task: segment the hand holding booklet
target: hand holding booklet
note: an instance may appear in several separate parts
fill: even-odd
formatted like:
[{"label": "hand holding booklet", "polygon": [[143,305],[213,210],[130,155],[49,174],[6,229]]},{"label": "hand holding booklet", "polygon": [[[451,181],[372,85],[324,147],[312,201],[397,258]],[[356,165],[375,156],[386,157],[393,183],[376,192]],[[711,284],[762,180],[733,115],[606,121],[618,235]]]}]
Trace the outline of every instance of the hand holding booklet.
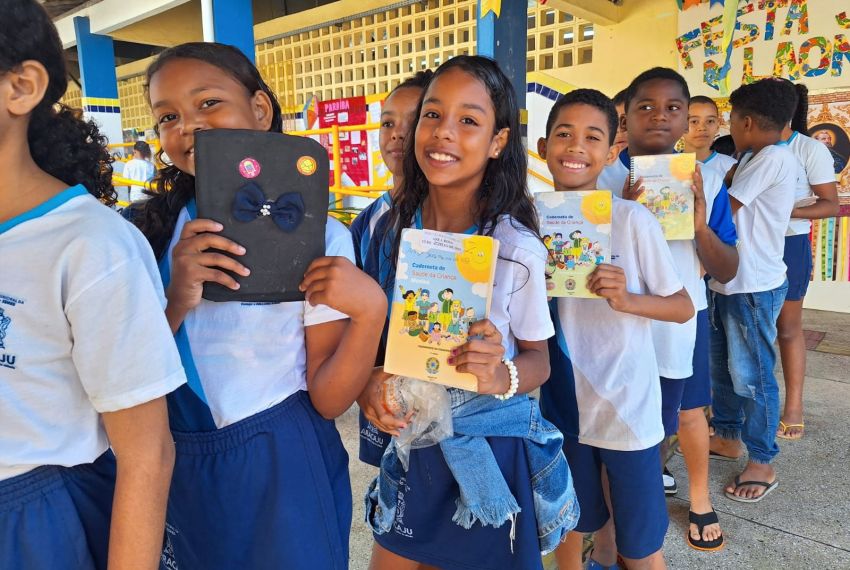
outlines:
[{"label": "hand holding booklet", "polygon": [[451,350],[467,342],[470,324],[489,316],[499,242],[491,237],[413,229],[403,229],[395,280],[395,290],[391,308],[384,370],[389,373],[433,382],[477,392],[477,378],[472,374],[459,372],[446,361]]}]

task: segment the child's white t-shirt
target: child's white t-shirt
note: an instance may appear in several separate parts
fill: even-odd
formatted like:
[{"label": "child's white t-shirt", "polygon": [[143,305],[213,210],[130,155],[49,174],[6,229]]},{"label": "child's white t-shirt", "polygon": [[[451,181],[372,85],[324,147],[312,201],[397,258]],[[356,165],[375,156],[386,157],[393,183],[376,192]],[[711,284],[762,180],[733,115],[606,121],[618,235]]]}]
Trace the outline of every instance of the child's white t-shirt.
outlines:
[{"label": "child's white t-shirt", "polygon": [[[795,203],[805,198],[814,196],[811,186],[828,183],[836,181],[833,159],[826,145],[812,138],[798,132],[794,131],[787,142],[789,148],[799,161],[802,167],[795,191]],[[795,235],[808,234],[811,229],[811,219],[791,218],[786,235],[791,236]]]},{"label": "child's white t-shirt", "polygon": [[[213,418],[218,429],[232,424],[274,406],[300,390],[306,390],[306,358],[305,327],[348,318],[345,314],[323,305],[312,306],[305,301],[280,303],[214,302],[202,299],[201,303],[186,315],[184,322],[193,359]],[[327,256],[344,256],[354,262],[353,244],[347,228],[334,218],[328,218],[325,235]],[[184,207],[179,216],[168,252],[169,257],[178,240],[183,226],[189,219],[188,211]]]},{"label": "child's white t-shirt", "polygon": [[786,277],[786,267],[783,260],[786,231],[795,199],[795,190],[801,166],[785,143],[765,147],[754,156],[750,152],[742,157],[733,178],[729,194],[743,204],[734,215],[738,238],[739,267],[736,276],[728,283],[722,284],[713,279],[708,283],[712,290],[725,295],[769,291],[782,285]]},{"label": "child's white t-shirt", "polygon": [[[692,300],[695,310],[695,316],[684,324],[677,323],[653,321],[652,328],[658,366],[660,375],[667,378],[687,378],[693,375],[693,355],[696,339],[696,313],[707,308],[706,284],[702,277],[702,271],[694,240],[675,240],[667,242],[671,252],[678,275]],[[630,160],[624,150],[613,164],[606,166],[596,185],[600,188],[618,188],[614,195],[620,196],[623,187],[630,175],[629,170],[624,164]],[[719,199],[727,200],[725,194],[721,195],[723,184],[723,179],[716,170],[706,168],[702,170],[703,180],[703,189],[706,201],[706,221],[710,221],[715,201]],[[618,231],[615,225],[613,232]]]},{"label": "child's white t-shirt", "polygon": [[130,408],[166,395],[187,381],[164,312],[165,301],[156,262],[147,242],[137,229],[90,195],[81,185],[68,189],[33,210],[0,224],[0,453],[0,481],[44,465],[72,466],[92,462],[110,446],[99,414]]},{"label": "child's white t-shirt", "polygon": [[[150,161],[133,158],[128,161],[124,166],[122,176],[127,179],[145,182],[152,180],[155,174],[155,166]],[[147,197],[142,192],[144,187],[137,185],[132,185],[130,188],[130,200],[133,201]]]},{"label": "child's white t-shirt", "polygon": [[703,174],[707,170],[712,170],[720,176],[721,181],[723,180],[728,172],[737,162],[733,157],[713,151],[706,160],[700,162],[703,166]]},{"label": "child's white t-shirt", "polygon": [[[653,343],[650,319],[614,311],[604,299],[558,298],[558,314],[574,371],[579,422],[579,441],[584,444],[612,450],[631,451],[646,449],[659,443],[665,435],[661,421],[661,397],[658,368]],[[635,202],[614,198],[612,211],[613,229],[611,236],[612,263],[624,269],[629,293],[671,296],[683,288],[660,226],[648,209]]]},{"label": "child's white t-shirt", "polygon": [[517,353],[516,340],[537,341],[545,340],[554,335],[554,328],[549,314],[545,280],[545,271],[547,251],[541,240],[529,230],[507,216],[503,216],[494,229],[493,237],[500,241],[489,319],[502,334],[505,358],[512,359]]}]

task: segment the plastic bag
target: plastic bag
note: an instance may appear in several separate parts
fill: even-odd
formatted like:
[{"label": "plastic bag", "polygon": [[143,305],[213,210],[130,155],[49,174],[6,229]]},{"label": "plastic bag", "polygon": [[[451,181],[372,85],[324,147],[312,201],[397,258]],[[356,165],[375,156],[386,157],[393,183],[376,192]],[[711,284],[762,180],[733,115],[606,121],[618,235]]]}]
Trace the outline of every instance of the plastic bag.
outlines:
[{"label": "plastic bag", "polygon": [[412,411],[413,415],[406,428],[394,439],[397,453],[406,472],[408,468],[410,450],[432,446],[453,435],[453,428],[450,397],[444,386],[430,382],[398,376],[393,376],[385,381],[382,388],[383,404],[388,411],[398,418],[404,418]]}]

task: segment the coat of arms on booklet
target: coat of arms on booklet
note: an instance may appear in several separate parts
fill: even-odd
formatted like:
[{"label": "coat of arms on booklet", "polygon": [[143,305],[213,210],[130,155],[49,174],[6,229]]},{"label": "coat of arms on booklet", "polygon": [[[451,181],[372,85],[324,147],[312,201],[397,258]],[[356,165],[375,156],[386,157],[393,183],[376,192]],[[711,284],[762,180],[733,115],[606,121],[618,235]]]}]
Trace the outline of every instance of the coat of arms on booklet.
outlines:
[{"label": "coat of arms on booklet", "polygon": [[540,231],[548,252],[546,271],[547,295],[553,297],[571,297],[598,298],[587,289],[587,279],[600,263],[610,263],[610,249],[612,193],[606,190],[566,191],[536,193],[534,198],[540,222]]},{"label": "coat of arms on booklet", "polygon": [[637,200],[643,204],[652,212],[661,225],[666,240],[686,240],[694,238],[694,199],[692,187],[696,163],[695,153],[680,153],[676,154],[631,156],[630,180],[633,185],[638,178],[643,178],[644,191]]},{"label": "coat of arms on booklet", "polygon": [[489,315],[499,242],[491,237],[413,229],[403,229],[395,278],[395,289],[390,314],[384,370],[389,373],[433,382],[472,391],[477,391],[477,379],[473,374],[457,372],[447,361],[451,350],[467,341],[469,328],[472,323]]}]

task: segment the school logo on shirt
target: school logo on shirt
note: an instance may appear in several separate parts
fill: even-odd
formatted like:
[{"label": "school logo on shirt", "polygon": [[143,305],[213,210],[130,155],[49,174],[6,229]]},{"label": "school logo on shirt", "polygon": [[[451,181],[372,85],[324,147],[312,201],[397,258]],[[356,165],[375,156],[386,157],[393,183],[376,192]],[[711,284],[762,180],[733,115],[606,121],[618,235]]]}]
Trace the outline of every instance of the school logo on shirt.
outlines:
[{"label": "school logo on shirt", "polygon": [[0,349],[6,348],[4,341],[6,337],[8,329],[12,321],[11,317],[7,316],[4,311],[2,307],[0,307]]},{"label": "school logo on shirt", "polygon": [[[12,328],[13,322],[12,316],[8,314],[1,305],[0,307],[0,350],[8,348],[8,336]],[[5,352],[0,352],[0,367],[12,369],[16,369],[16,355]],[[19,304],[23,304],[23,300],[18,299],[7,295],[0,294],[0,304],[14,307]]]}]

